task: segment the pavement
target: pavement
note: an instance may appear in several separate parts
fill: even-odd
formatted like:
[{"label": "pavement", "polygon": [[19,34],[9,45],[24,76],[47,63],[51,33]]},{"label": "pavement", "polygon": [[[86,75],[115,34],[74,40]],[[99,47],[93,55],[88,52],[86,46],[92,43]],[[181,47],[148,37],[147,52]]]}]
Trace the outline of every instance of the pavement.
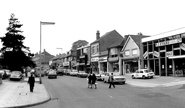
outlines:
[{"label": "pavement", "polygon": [[27,83],[27,78],[25,78],[24,81],[4,81],[3,79],[3,83],[0,86],[0,108],[6,108],[6,107],[10,108],[25,107],[37,105],[48,101],[50,100],[50,96],[45,87],[44,84],[40,84],[38,78],[36,78],[36,81],[35,86],[33,92],[30,92],[29,85]]},{"label": "pavement", "polygon": [[[29,86],[27,83],[28,78],[25,78],[24,81],[20,82],[21,81],[4,81],[4,79],[2,84],[0,84],[0,108],[4,108],[6,107],[11,108],[22,107],[26,107],[35,105],[43,103],[49,101],[51,98],[44,85],[42,84],[40,84],[39,78],[36,78],[36,82],[35,84],[34,91],[32,92],[29,91]],[[130,74],[126,74],[128,75],[125,75],[127,80],[126,79],[126,84],[128,84],[132,86],[143,87],[167,87],[180,85],[184,85],[185,83],[185,77],[168,77],[156,76],[152,79],[132,79]]]},{"label": "pavement", "polygon": [[169,87],[173,86],[184,85],[185,83],[185,77],[181,77],[165,76],[154,76],[154,78],[150,79],[133,79],[131,78],[131,74],[127,74],[125,75],[127,80],[126,79],[126,83],[132,86],[145,87]]}]

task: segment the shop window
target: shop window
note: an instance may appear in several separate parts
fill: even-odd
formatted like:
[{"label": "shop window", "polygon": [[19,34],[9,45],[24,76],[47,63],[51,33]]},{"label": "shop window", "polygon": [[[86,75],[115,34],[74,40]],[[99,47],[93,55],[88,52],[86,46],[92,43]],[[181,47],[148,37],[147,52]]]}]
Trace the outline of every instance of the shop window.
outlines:
[{"label": "shop window", "polygon": [[173,44],[173,48],[176,49],[174,48],[179,48],[179,43],[175,43],[177,44]]},{"label": "shop window", "polygon": [[144,68],[147,69],[148,67],[147,60],[144,60]]},{"label": "shop window", "polygon": [[149,56],[149,58],[153,58],[153,53],[151,53],[147,56]]},{"label": "shop window", "polygon": [[185,55],[185,51],[181,49],[181,55]]},{"label": "shop window", "polygon": [[147,46],[143,46],[143,52],[146,52],[147,50]]},{"label": "shop window", "polygon": [[160,52],[160,57],[165,57],[165,52]]},{"label": "shop window", "polygon": [[167,76],[172,76],[173,74],[172,63],[172,59],[167,59]]},{"label": "shop window", "polygon": [[153,44],[150,44],[149,47],[149,52],[153,52]]},{"label": "shop window", "polygon": [[146,42],[142,44],[144,45],[142,46],[147,46],[147,42]]},{"label": "shop window", "polygon": [[175,56],[180,55],[180,50],[174,50],[174,55],[177,55]]},{"label": "shop window", "polygon": [[185,37],[182,38],[182,43],[185,43]]},{"label": "shop window", "polygon": [[172,51],[172,45],[167,45],[166,47],[166,51]]},{"label": "shop window", "polygon": [[165,50],[165,46],[160,46],[160,50]]}]

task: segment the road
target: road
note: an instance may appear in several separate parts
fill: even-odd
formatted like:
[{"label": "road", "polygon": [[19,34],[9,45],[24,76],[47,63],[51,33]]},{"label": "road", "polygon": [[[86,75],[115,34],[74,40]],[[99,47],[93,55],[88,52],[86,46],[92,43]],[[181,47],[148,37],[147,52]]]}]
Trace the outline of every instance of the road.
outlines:
[{"label": "road", "polygon": [[58,76],[58,78],[56,79],[47,79],[47,77],[43,77],[43,82],[46,87],[52,98],[49,102],[35,106],[32,106],[32,108],[184,108],[185,104],[185,87],[183,86],[179,86],[163,88],[143,88],[130,86],[129,84],[120,85],[116,85],[116,88],[109,89],[107,84],[100,81],[98,83],[98,88],[96,89],[88,89],[87,86],[87,80],[84,78],[80,78],[68,76]]}]

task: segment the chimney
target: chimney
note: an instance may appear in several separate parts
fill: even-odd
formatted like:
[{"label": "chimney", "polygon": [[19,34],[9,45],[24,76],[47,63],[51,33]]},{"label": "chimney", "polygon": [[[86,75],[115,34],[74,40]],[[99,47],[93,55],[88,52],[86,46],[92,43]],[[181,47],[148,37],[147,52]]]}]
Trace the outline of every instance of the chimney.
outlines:
[{"label": "chimney", "polygon": [[100,37],[100,34],[98,30],[97,31],[96,35],[96,39],[97,41]]}]

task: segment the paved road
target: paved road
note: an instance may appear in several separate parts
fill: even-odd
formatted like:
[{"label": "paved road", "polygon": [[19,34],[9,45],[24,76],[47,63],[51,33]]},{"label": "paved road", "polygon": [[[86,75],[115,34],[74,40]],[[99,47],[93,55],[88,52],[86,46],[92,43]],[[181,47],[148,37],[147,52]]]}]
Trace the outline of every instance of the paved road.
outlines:
[{"label": "paved road", "polygon": [[106,84],[102,82],[98,82],[98,89],[87,89],[87,80],[84,78],[80,78],[68,76],[59,76],[58,79],[47,79],[47,77],[43,77],[43,82],[51,96],[52,96],[52,100],[44,104],[43,104],[36,106],[31,107],[34,108],[184,108],[185,104],[185,97],[184,99],[185,93],[185,87],[183,86],[179,86],[163,88],[151,88],[133,87],[127,84],[123,85],[116,85],[116,88],[112,89],[108,89],[108,84]]}]

